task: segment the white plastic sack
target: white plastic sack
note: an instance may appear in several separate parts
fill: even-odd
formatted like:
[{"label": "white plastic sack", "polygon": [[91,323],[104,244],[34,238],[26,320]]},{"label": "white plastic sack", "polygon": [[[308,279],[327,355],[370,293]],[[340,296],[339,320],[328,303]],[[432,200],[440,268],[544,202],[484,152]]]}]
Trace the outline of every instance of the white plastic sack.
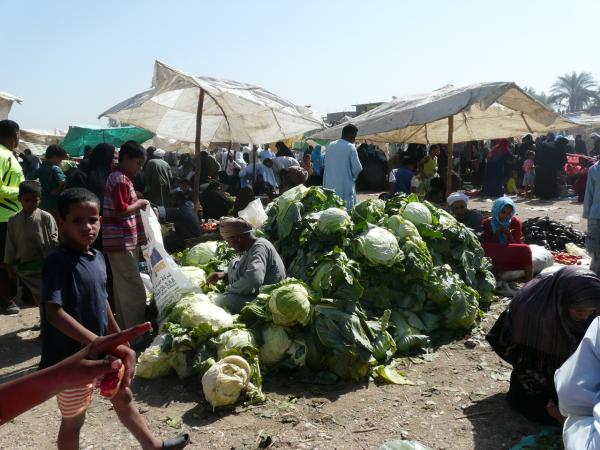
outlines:
[{"label": "white plastic sack", "polygon": [[529,245],[532,253],[533,269],[533,274],[536,275],[540,273],[545,269],[552,266],[554,264],[554,260],[552,255],[550,251],[544,247],[536,245]]},{"label": "white plastic sack", "polygon": [[242,210],[238,212],[238,216],[243,219],[249,222],[254,228],[258,229],[265,223],[268,218],[260,199],[256,199],[249,203],[247,207]]},{"label": "white plastic sack", "polygon": [[186,277],[177,264],[164,248],[161,231],[160,224],[152,208],[147,208],[140,211],[146,236],[148,240],[147,244],[142,248],[144,257],[147,263],[150,274],[154,296],[158,312],[158,321],[160,325],[173,303],[177,302],[184,293],[195,292],[199,290],[193,286],[190,280]]}]

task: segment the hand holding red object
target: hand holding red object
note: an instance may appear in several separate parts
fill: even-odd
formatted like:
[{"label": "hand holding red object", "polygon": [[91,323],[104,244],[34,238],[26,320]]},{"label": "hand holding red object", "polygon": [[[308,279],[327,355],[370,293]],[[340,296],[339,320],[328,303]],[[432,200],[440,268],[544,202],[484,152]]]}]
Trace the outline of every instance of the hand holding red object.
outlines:
[{"label": "hand holding red object", "polygon": [[[117,333],[98,338],[77,353],[55,365],[20,378],[0,385],[0,425],[8,421],[66,389],[80,387],[92,383],[98,378],[108,374],[117,374],[120,370],[124,372],[121,388],[128,387],[135,370],[136,356],[135,352],[126,345],[130,340],[149,331],[151,327],[151,323],[147,322]],[[107,355],[112,355],[118,359],[103,359]]]}]

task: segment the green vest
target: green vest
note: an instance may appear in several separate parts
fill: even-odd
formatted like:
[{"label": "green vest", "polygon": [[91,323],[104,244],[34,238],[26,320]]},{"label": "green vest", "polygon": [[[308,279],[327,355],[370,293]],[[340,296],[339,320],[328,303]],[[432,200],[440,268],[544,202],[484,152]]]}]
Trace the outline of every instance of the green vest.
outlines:
[{"label": "green vest", "polygon": [[14,156],[12,152],[0,144],[0,222],[7,222],[10,217],[21,210],[21,205],[18,199],[19,185],[24,179],[22,168]]}]

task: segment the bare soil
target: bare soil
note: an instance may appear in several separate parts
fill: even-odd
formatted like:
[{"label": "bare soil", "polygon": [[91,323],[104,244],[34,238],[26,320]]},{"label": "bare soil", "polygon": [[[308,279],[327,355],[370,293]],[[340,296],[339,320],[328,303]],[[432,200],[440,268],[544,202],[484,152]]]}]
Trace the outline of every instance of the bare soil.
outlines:
[{"label": "bare soil", "polygon": [[[403,360],[402,364],[407,378],[414,382],[414,386],[379,385],[373,382],[321,385],[294,378],[289,374],[266,374],[264,387],[269,399],[264,405],[213,412],[203,398],[200,380],[194,379],[181,381],[174,376],[155,381],[135,380],[133,389],[137,405],[156,434],[165,439],[183,430],[192,434],[192,449],[246,449],[271,448],[316,449],[375,449],[386,440],[404,438],[416,440],[433,449],[509,449],[525,436],[539,432],[541,427],[528,421],[508,407],[504,398],[511,369],[492,352],[483,337],[505,306],[507,299],[498,299],[476,330],[460,341],[441,347],[434,354]],[[27,307],[17,316],[0,319],[0,383],[36,370],[40,351],[39,332],[32,328],[40,321],[36,307]],[[55,400],[51,399],[0,428],[0,448],[13,450],[55,448],[60,417]],[[110,403],[96,396],[89,410],[81,441],[81,449],[120,449],[139,448],[136,442],[118,421]],[[569,214],[581,214],[581,206],[565,200],[556,202],[518,201],[519,214],[523,219],[547,215],[561,221]],[[475,201],[469,206],[488,211],[492,203]],[[584,221],[576,226],[584,231]]]}]

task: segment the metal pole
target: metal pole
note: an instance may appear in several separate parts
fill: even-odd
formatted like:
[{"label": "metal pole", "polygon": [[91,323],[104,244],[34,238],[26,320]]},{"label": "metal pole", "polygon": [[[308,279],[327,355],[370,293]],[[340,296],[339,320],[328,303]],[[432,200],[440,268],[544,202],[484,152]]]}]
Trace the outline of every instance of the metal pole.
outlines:
[{"label": "metal pole", "polygon": [[197,110],[195,144],[195,157],[196,163],[194,181],[194,203],[196,211],[200,211],[201,210],[199,198],[201,163],[201,136],[202,116],[205,91],[200,88]]},{"label": "metal pole", "polygon": [[446,178],[447,176],[446,189],[446,195],[448,196],[452,191],[452,183],[453,161],[453,133],[454,117],[449,115],[448,120],[448,134],[447,157],[447,171]]}]

